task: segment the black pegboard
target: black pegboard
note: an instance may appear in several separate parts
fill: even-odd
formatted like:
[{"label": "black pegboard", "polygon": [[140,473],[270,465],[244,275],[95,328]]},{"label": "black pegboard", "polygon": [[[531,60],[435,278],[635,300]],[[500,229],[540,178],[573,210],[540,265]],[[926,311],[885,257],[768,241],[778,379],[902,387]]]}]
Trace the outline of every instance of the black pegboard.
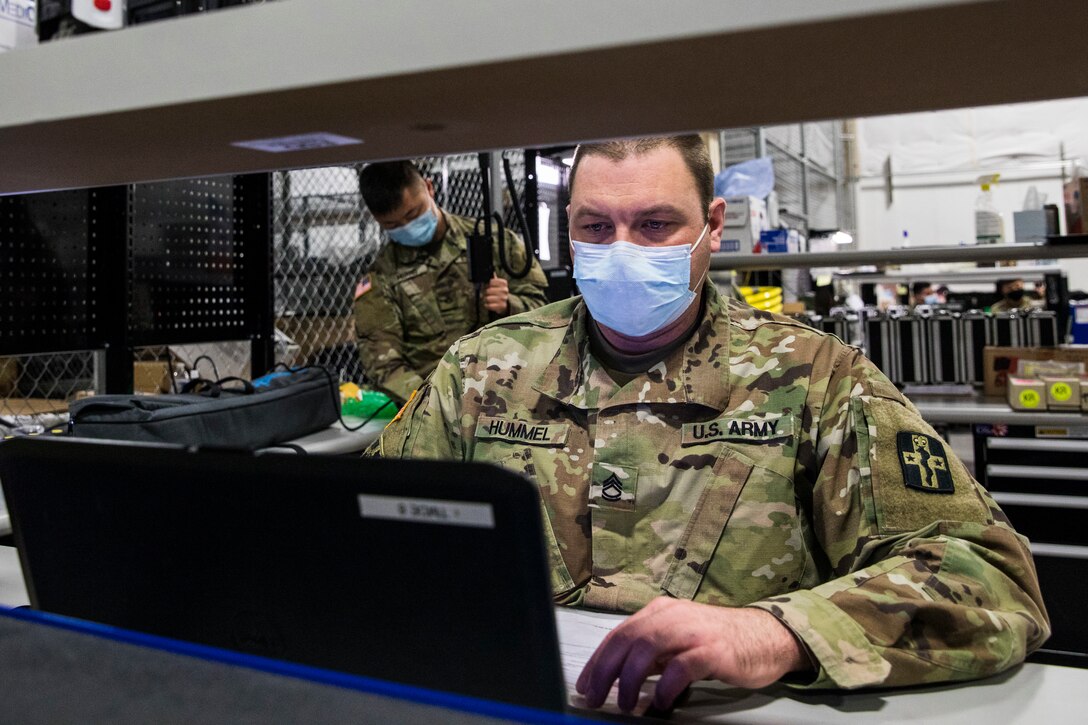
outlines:
[{"label": "black pegboard", "polygon": [[247,314],[246,238],[241,210],[246,201],[243,188],[231,177],[160,182],[132,186],[129,193],[128,306],[128,342],[134,346],[185,342],[242,339],[249,337]]},{"label": "black pegboard", "polygon": [[264,373],[272,364],[272,316],[270,178],[267,174],[248,175],[0,197],[0,356],[97,349],[105,350],[107,393],[131,390],[133,347],[179,343],[250,339],[254,369]]},{"label": "black pegboard", "polygon": [[93,302],[98,283],[91,247],[102,240],[94,238],[95,193],[84,190],[0,197],[0,355],[87,349],[99,333],[98,310]]}]

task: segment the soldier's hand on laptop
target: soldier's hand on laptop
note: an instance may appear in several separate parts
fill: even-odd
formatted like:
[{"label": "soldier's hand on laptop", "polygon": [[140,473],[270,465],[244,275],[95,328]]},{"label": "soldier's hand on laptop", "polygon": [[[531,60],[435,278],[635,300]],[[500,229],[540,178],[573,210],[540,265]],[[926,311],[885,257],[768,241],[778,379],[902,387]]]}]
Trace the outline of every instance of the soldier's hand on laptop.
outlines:
[{"label": "soldier's hand on laptop", "polygon": [[589,707],[599,707],[605,700],[615,681],[619,680],[618,705],[628,713],[635,707],[641,686],[648,677],[660,674],[653,701],[654,708],[667,710],[689,684],[698,680],[715,679],[734,686],[754,689],[771,684],[789,672],[809,669],[811,664],[806,651],[790,630],[771,614],[760,609],[721,607],[660,597],[632,616],[608,635],[590,658],[578,679],[575,689],[584,696]]}]

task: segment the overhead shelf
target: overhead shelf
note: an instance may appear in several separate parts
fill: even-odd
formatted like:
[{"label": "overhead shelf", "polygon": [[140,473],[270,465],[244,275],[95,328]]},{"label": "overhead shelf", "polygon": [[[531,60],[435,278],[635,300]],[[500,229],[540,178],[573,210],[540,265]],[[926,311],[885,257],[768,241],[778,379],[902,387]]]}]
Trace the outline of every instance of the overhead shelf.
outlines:
[{"label": "overhead shelf", "polygon": [[[319,3],[282,0],[66,39],[0,55],[0,194],[331,164],[396,157],[568,143],[585,139],[746,126],[1088,95],[1088,74],[1076,72],[1084,58],[1067,29],[1088,26],[1088,4],[1080,0],[798,0],[768,3],[745,0],[691,0],[666,13],[657,3],[640,6],[618,0],[509,3],[505,0],[401,0],[324,0]],[[322,131],[360,140],[361,144],[271,153],[234,146],[238,142]]]},{"label": "overhead shelf", "polygon": [[1012,278],[1037,281],[1043,280],[1045,275],[1063,273],[1061,267],[1054,265],[1019,265],[1011,268],[1007,267],[975,268],[956,270],[934,270],[922,268],[911,271],[904,270],[881,273],[851,272],[839,272],[834,274],[834,278],[858,282],[889,283],[900,282],[904,283],[919,280],[948,283],[991,283]]},{"label": "overhead shelf", "polygon": [[1043,426],[1088,426],[1088,415],[1078,412],[1041,411],[1037,412],[1012,410],[1004,399],[977,395],[960,397],[954,396],[930,396],[919,394],[909,396],[924,419],[931,424],[993,424]]},{"label": "overhead shelf", "polygon": [[1081,244],[1011,244],[916,247],[900,249],[783,254],[715,254],[711,256],[710,268],[714,270],[766,270],[821,267],[842,268],[850,267],[963,262],[994,262],[1006,260],[1031,260],[1088,257],[1088,241]]}]

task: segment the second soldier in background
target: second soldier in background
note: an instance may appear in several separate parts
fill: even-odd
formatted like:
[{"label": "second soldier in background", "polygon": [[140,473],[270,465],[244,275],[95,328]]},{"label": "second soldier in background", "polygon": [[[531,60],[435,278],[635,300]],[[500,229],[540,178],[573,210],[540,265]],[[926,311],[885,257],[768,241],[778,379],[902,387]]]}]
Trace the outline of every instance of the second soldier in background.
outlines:
[{"label": "second soldier in background", "polygon": [[[502,268],[478,296],[469,276],[466,254],[466,239],[475,221],[445,211],[436,204],[433,183],[408,161],[369,164],[361,173],[360,186],[363,200],[392,242],[384,248],[357,290],[354,313],[357,344],[363,368],[370,380],[400,403],[407,400],[436,366],[444,353],[457,339],[492,320],[546,305],[547,279],[535,258],[525,278],[513,279]],[[514,270],[525,268],[525,246],[509,230],[502,241]]]}]

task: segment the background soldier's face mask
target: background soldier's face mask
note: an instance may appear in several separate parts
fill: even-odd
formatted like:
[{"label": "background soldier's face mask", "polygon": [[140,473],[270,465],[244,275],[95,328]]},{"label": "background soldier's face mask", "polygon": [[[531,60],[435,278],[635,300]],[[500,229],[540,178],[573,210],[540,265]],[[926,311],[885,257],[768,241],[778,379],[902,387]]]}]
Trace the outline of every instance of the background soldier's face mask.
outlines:
[{"label": "background soldier's face mask", "polygon": [[433,239],[437,226],[438,219],[432,204],[427,210],[411,221],[401,226],[386,231],[391,240],[395,243],[410,247],[421,247],[427,244]]},{"label": "background soldier's face mask", "polygon": [[574,256],[574,275],[589,311],[595,321],[619,333],[633,337],[642,337],[662,328],[679,318],[697,296],[690,284],[692,254],[707,233],[710,226],[706,225],[695,244],[689,244],[665,247],[645,247],[625,241],[615,241],[609,244],[594,244],[571,240]]}]

